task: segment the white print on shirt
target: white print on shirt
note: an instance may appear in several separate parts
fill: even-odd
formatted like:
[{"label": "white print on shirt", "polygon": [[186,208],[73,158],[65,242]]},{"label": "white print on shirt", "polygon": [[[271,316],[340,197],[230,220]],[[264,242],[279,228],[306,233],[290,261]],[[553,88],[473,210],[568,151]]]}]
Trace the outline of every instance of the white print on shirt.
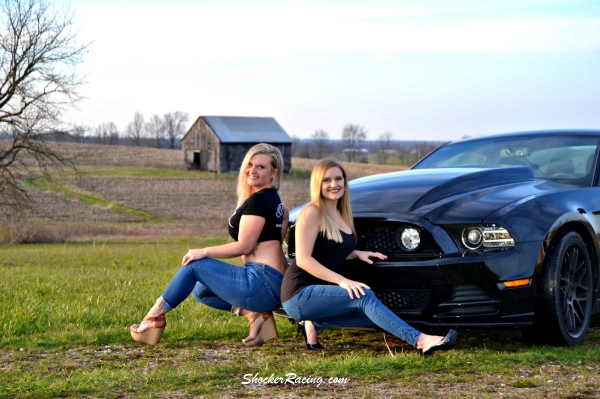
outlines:
[{"label": "white print on shirt", "polygon": [[231,226],[230,219],[236,214],[237,210],[233,212],[233,213],[228,220],[228,223],[230,227],[235,228],[232,224]]},{"label": "white print on shirt", "polygon": [[284,212],[283,204],[281,202],[278,206],[276,213],[276,217],[279,218],[283,216]]}]

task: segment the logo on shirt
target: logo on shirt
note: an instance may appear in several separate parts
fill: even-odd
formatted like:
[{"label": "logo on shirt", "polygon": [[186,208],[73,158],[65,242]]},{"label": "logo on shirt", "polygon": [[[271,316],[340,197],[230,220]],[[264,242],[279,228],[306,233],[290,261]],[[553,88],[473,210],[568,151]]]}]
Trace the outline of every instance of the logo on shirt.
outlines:
[{"label": "logo on shirt", "polygon": [[284,212],[284,208],[282,203],[281,202],[278,206],[276,213],[276,217],[279,218],[283,217]]},{"label": "logo on shirt", "polygon": [[237,211],[238,210],[234,211],[232,215],[229,217],[228,222],[229,226],[231,226],[232,228],[236,228],[231,224],[230,220],[233,216],[234,217]]}]

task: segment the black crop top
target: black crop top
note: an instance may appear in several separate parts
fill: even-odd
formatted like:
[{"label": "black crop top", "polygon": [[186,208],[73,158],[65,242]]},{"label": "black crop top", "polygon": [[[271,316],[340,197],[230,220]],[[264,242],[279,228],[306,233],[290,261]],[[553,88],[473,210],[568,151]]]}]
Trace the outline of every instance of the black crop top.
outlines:
[{"label": "black crop top", "polygon": [[[354,234],[349,234],[340,230],[343,241],[340,243],[326,239],[322,232],[319,233],[315,242],[312,253],[312,257],[322,265],[335,272],[343,275],[343,266],[346,259],[356,247],[356,238]],[[312,285],[334,285],[332,283],[319,279],[303,269],[297,266],[295,260],[286,270],[282,283],[281,292],[281,301],[284,302],[290,299],[305,287]]]},{"label": "black crop top", "polygon": [[272,188],[267,188],[252,194],[232,215],[229,220],[228,229],[230,236],[236,241],[238,241],[239,231],[239,226],[242,215],[253,215],[265,218],[265,224],[258,239],[257,243],[274,240],[282,241],[282,225],[284,213],[284,207],[277,191]]}]

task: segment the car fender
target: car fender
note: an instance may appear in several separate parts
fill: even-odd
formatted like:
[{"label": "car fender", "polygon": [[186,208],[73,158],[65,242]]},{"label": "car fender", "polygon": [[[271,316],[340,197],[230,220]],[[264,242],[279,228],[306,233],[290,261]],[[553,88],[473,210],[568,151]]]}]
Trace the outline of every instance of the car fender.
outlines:
[{"label": "car fender", "polygon": [[553,234],[566,224],[573,222],[582,224],[590,234],[594,236],[594,228],[600,229],[600,188],[589,188],[589,189],[566,190],[533,196],[498,210],[484,219],[484,223],[498,223],[508,230],[517,242],[544,241],[552,238]]},{"label": "car fender", "polygon": [[[500,210],[486,219],[486,223],[498,223],[507,228],[516,241],[521,242],[542,241],[532,276],[534,287],[538,284],[550,246],[557,236],[566,231],[576,231],[588,245],[593,264],[594,297],[598,303],[600,299],[600,294],[598,290],[600,286],[600,248],[596,231],[600,233],[600,188],[589,188],[583,196],[581,191],[567,190],[531,198],[515,207],[509,212],[505,210]],[[502,218],[495,218],[496,214],[503,214]],[[600,308],[600,303],[595,306]]]}]

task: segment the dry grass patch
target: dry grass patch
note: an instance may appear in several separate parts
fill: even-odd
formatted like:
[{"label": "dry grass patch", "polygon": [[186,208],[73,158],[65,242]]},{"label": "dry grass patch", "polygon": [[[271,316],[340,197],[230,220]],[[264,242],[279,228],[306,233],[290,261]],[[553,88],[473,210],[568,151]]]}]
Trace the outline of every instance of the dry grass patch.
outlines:
[{"label": "dry grass patch", "polygon": [[[67,157],[76,159],[75,163],[79,166],[84,165],[118,166],[184,169],[182,153],[180,149],[160,149],[144,147],[114,146],[95,144],[67,143],[50,143],[51,148],[55,150],[60,154]],[[342,162],[351,179],[376,174],[391,172],[406,169],[406,167],[394,165],[383,165]],[[301,171],[310,172],[318,160],[292,157],[292,169]]]},{"label": "dry grass patch", "polygon": [[[82,190],[99,195],[107,199],[129,207],[146,211],[163,218],[191,221],[214,219],[226,220],[234,211],[237,200],[236,191],[237,177],[232,175],[231,177],[180,179],[145,178],[109,177],[91,177],[67,178],[61,179],[64,183]],[[309,200],[309,179],[303,178],[289,178],[285,175],[280,190],[282,199],[290,209],[305,203]]]},{"label": "dry grass patch", "polygon": [[[56,177],[66,190],[45,191],[35,187],[24,187],[33,200],[32,206],[17,213],[13,210],[0,216],[0,242],[65,242],[93,237],[152,236],[166,228],[177,236],[178,227],[166,227],[184,224],[192,227],[195,234],[206,236],[227,234],[226,220],[235,210],[237,174],[203,174],[185,171],[180,150],[156,149],[152,148],[71,143],[49,143],[50,147],[62,156],[73,159],[77,168],[86,172],[77,176],[64,174]],[[280,194],[285,204],[292,209],[309,201],[309,174],[317,160],[292,158],[293,169],[302,173],[285,174],[281,185]],[[351,178],[399,170],[397,166],[373,165],[343,162]],[[131,224],[144,226],[131,229],[123,224]],[[147,212],[150,216],[136,213],[136,210]],[[128,213],[123,211],[121,207],[127,207]]]},{"label": "dry grass patch", "polygon": [[86,191],[98,194],[104,198],[121,204],[131,208],[140,209],[162,218],[195,221],[208,218],[218,218],[225,220],[233,213],[236,201],[236,183],[234,179],[180,179],[108,177],[87,177],[85,178],[72,178],[64,179],[65,183]]},{"label": "dry grass patch", "polygon": [[50,148],[66,158],[75,158],[75,165],[127,166],[161,168],[180,169],[184,168],[183,159],[181,150],[163,149],[114,145],[86,144],[77,143],[49,143]]},{"label": "dry grass patch", "polygon": [[23,186],[31,200],[31,204],[21,209],[12,209],[0,210],[0,220],[7,220],[16,219],[22,222],[75,222],[79,221],[92,222],[126,222],[139,221],[139,219],[131,216],[112,212],[108,209],[97,206],[91,206],[58,193],[43,190],[36,188]]},{"label": "dry grass patch", "polygon": [[[236,191],[237,180],[233,178],[229,179],[219,178],[192,179],[133,178],[86,177],[84,178],[67,178],[62,180],[66,183],[85,191],[97,194],[107,199],[129,207],[146,211],[163,218],[193,221],[211,219],[220,219],[224,221],[234,212],[237,200]],[[291,209],[308,201],[310,197],[309,190],[309,179],[284,178],[280,190],[280,194],[284,202]]]},{"label": "dry grass patch", "polygon": [[[341,162],[348,174],[350,180],[361,177],[378,174],[393,172],[407,169],[407,167],[395,165],[382,165],[358,163]],[[292,169],[310,172],[315,165],[319,160],[314,159],[292,158]]]},{"label": "dry grass patch", "polygon": [[142,241],[168,238],[205,237],[216,235],[221,237],[227,235],[227,230],[223,220],[205,220],[194,223],[184,223],[180,222],[155,224],[113,223],[104,223],[70,222],[46,224],[30,224],[12,220],[0,220],[0,245],[11,244],[26,244],[33,243],[37,244],[95,242],[101,245],[108,242]]},{"label": "dry grass patch", "polygon": [[280,195],[283,202],[287,205],[290,210],[309,201],[310,199],[310,180],[306,178],[304,179],[288,179],[284,178],[280,188]]}]

